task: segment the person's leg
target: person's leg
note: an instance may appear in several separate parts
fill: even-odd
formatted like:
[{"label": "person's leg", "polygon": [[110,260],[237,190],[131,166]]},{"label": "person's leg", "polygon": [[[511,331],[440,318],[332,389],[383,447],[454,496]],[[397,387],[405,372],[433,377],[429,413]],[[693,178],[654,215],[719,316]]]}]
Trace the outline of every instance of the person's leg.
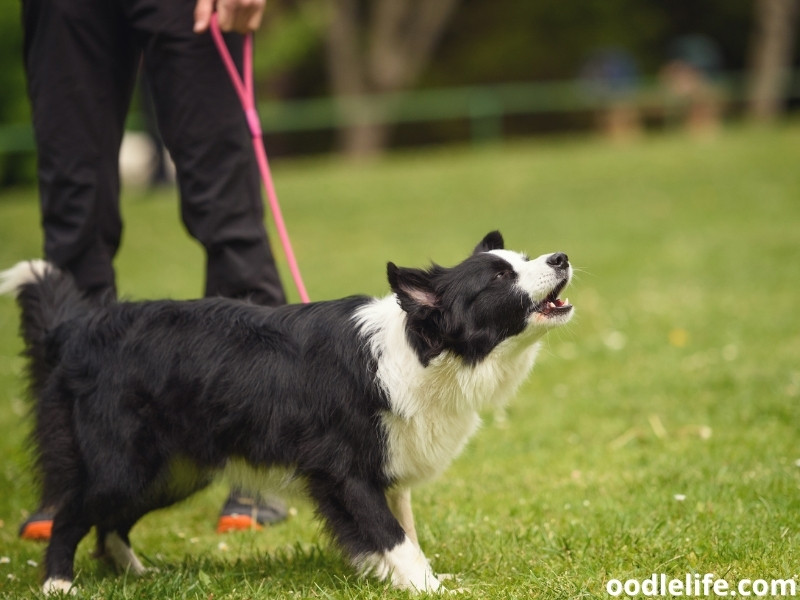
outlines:
[{"label": "person's leg", "polygon": [[75,276],[79,286],[87,291],[114,288],[113,258],[119,246],[122,227],[119,211],[118,155],[125,118],[134,84],[138,53],[114,3],[107,0],[23,0],[24,56],[38,155],[38,171],[46,258]]},{"label": "person's leg", "polygon": [[[198,35],[192,32],[194,2],[185,0],[168,2],[157,0],[138,0],[139,4],[156,3],[158,7],[151,18],[138,19],[137,25],[144,41],[144,64],[153,92],[159,128],[176,166],[184,221],[189,231],[205,248],[207,255],[207,276],[205,294],[209,296],[246,297],[265,305],[285,304],[285,297],[266,234],[257,164],[243,111],[209,33]],[[234,55],[241,55],[242,41],[240,36],[228,36]]]}]

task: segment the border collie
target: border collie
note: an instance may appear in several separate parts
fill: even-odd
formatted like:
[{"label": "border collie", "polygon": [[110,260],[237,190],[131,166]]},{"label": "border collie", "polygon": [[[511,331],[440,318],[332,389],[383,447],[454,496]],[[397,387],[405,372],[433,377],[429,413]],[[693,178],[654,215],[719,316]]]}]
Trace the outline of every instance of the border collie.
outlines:
[{"label": "border collie", "polygon": [[219,470],[238,477],[248,470],[250,483],[278,468],[302,484],[328,529],[359,571],[413,591],[438,591],[440,584],[418,544],[410,502],[410,488],[440,474],[462,449],[479,424],[481,408],[503,405],[531,370],[542,335],[572,318],[573,306],[557,297],[571,279],[572,269],[565,253],[548,254],[535,258],[503,249],[503,236],[492,231],[465,261],[450,269],[435,265],[425,270],[387,266],[392,293],[382,299],[360,296],[309,304],[267,308],[229,299],[93,303],[86,300],[70,277],[44,261],[24,262],[0,274],[0,292],[15,294],[22,311],[21,328],[28,356],[31,395],[35,398],[33,438],[42,485],[42,505],[55,507],[52,535],[46,554],[44,593],[72,590],[75,547],[94,525],[99,555],[109,556],[121,569],[140,574],[145,568],[130,547],[129,531],[146,512],[178,502],[206,485]]}]

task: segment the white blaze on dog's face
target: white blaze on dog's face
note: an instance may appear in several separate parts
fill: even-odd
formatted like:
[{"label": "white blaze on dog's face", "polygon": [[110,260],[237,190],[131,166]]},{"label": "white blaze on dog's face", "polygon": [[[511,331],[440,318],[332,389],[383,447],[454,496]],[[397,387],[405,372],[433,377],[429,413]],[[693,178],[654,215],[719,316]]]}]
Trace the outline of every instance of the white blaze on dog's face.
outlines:
[{"label": "white blaze on dog's face", "polygon": [[562,253],[545,254],[530,260],[526,255],[507,250],[497,249],[488,252],[506,260],[512,267],[517,276],[516,285],[531,298],[533,305],[529,318],[529,326],[534,325],[552,327],[566,323],[572,317],[573,308],[567,299],[560,299],[559,294],[571,281],[573,271],[566,254]]}]

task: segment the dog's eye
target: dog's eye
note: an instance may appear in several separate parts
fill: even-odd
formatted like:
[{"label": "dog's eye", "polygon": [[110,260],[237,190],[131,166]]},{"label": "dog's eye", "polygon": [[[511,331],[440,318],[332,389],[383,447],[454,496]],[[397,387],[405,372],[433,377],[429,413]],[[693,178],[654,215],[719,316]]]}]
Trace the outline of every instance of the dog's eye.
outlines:
[{"label": "dog's eye", "polygon": [[495,276],[495,279],[505,279],[510,277],[511,275],[511,271],[506,270],[498,272]]}]

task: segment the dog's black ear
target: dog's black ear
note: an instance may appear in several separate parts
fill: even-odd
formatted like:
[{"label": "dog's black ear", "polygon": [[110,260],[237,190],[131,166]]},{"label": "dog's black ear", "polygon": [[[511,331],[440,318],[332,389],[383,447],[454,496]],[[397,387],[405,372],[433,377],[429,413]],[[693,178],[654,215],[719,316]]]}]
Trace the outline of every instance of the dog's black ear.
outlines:
[{"label": "dog's black ear", "polygon": [[440,299],[434,289],[432,280],[435,273],[441,272],[441,268],[434,265],[430,271],[398,267],[390,261],[387,266],[387,272],[390,285],[407,317],[406,336],[422,365],[427,366],[431,360],[444,350],[441,323],[442,312]]},{"label": "dog's black ear", "polygon": [[488,252],[492,250],[504,249],[504,241],[500,232],[496,230],[487,234],[481,242],[474,248],[473,254],[477,254],[483,252]]},{"label": "dog's black ear", "polygon": [[390,261],[387,265],[387,275],[392,291],[396,294],[402,308],[408,313],[414,313],[420,310],[436,308],[439,304],[437,295],[432,288],[430,274],[425,271],[417,269],[398,267]]}]

